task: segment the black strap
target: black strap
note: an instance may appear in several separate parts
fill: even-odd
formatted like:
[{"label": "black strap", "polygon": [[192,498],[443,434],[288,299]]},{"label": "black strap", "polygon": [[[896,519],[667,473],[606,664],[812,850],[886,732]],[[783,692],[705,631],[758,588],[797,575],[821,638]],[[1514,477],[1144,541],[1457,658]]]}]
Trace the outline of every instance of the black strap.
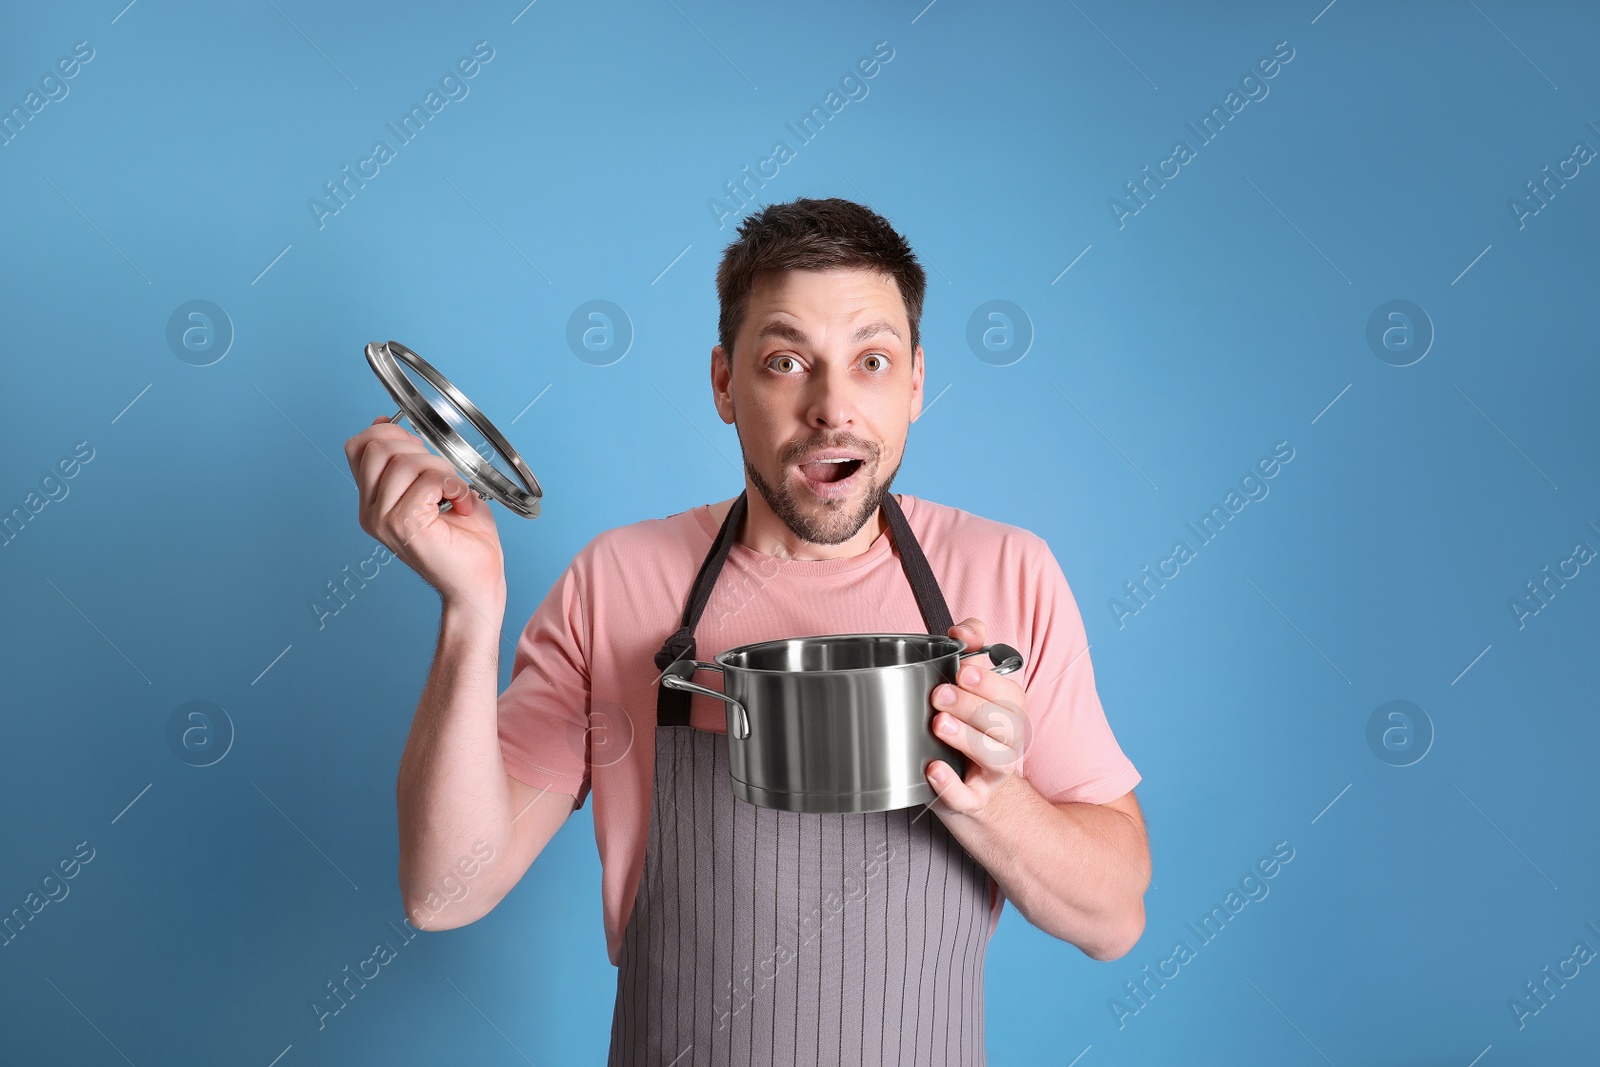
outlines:
[{"label": "black strap", "polygon": [[[736,538],[739,525],[746,509],[746,494],[741,492],[724,519],[712,548],[702,562],[687,601],[680,628],[667,639],[654,658],[657,668],[662,671],[679,660],[696,658],[696,646],[694,633],[712,590]],[[691,694],[662,685],[658,679],[658,722],[664,725],[688,725],[690,716]]]},{"label": "black strap", "polygon": [[[730,551],[747,506],[746,490],[735,500],[723,522],[712,548],[702,562],[686,604],[680,628],[667,638],[654,660],[658,670],[665,671],[672,663],[696,657],[695,630]],[[894,495],[885,493],[881,503],[894,546],[899,552],[901,561],[928,632],[946,637],[953,621],[939,585]],[[689,725],[692,694],[661,684],[658,679],[658,723],[663,726]]]},{"label": "black strap", "polygon": [[942,592],[921,548],[893,494],[885,494],[882,503],[889,526],[894,545],[900,554],[903,567],[929,633],[946,637],[954,623]]}]

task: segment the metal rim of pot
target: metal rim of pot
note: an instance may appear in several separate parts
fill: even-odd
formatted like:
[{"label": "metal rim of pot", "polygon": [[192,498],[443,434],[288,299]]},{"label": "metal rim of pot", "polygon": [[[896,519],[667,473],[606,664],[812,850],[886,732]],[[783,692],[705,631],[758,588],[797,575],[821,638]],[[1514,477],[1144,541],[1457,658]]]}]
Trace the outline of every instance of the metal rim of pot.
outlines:
[{"label": "metal rim of pot", "polygon": [[[719,653],[712,662],[682,659],[670,664],[663,673],[660,681],[670,688],[714,698],[727,704],[731,713],[736,713],[730,735],[737,740],[747,739],[750,732],[748,711],[738,699],[687,680],[699,669],[718,671],[726,678],[728,665],[724,660],[733,655],[746,655],[764,648],[787,644],[796,641],[847,638],[875,639],[888,638],[903,640],[908,637],[929,639],[930,647],[937,647],[940,642],[947,642],[958,656],[957,663],[980,653],[988,653],[996,674],[1010,674],[1023,667],[1023,658],[1016,649],[1006,643],[995,643],[968,650],[956,639],[936,634],[861,634],[823,635],[817,638],[781,639],[741,646]],[[776,670],[738,666],[733,669],[755,673],[786,674],[852,674],[914,668],[950,652],[933,655],[927,660],[852,668],[829,669],[815,672]]]}]

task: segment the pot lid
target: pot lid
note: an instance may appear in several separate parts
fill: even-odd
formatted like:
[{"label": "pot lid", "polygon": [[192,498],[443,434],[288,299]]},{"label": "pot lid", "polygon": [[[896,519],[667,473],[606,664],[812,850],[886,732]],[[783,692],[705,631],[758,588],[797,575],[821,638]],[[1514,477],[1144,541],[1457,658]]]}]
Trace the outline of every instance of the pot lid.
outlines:
[{"label": "pot lid", "polygon": [[494,498],[516,513],[532,519],[539,515],[542,490],[531,470],[510,443],[466,396],[424,359],[398,341],[370,342],[365,350],[368,363],[400,408],[390,422],[406,416],[418,433],[460,472],[481,499]]}]

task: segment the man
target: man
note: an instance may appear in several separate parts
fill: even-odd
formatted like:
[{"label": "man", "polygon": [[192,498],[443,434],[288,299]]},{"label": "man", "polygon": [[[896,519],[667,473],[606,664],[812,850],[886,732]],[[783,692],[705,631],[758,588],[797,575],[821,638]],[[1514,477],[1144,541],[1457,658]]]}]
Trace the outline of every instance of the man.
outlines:
[{"label": "man", "polygon": [[[889,489],[923,402],[924,358],[918,336],[926,276],[903,238],[880,216],[847,200],[802,200],[767,207],[743,222],[718,271],[719,337],[709,363],[714,404],[739,435],[747,483],[739,497],[602,532],[580,551],[521,632],[509,686],[497,697],[497,647],[505,600],[504,563],[490,510],[411,434],[380,419],[345,446],[360,487],[360,523],[442,593],[439,647],[402,757],[398,785],[401,890],[426,930],[455,928],[483,916],[511,889],[571,812],[593,792],[608,951],[619,968],[610,1064],[824,1062],[933,1064],[983,1063],[983,956],[1006,898],[1033,924],[1102,961],[1122,957],[1141,936],[1151,860],[1134,788],[1141,777],[1114,740],[1097,697],[1077,605],[1047,544],[1033,533]],[[1021,682],[966,659],[957,685],[936,687],[934,731],[969,761],[963,778],[938,759],[925,768],[936,802],[890,812],[830,815],[775,811],[734,798],[729,784],[724,703],[661,685],[664,667],[755,641],[822,634],[942,632],[975,649],[1000,640],[1022,651]],[[476,845],[493,853],[454,901],[429,892]],[[955,626],[945,598],[968,614]]]}]

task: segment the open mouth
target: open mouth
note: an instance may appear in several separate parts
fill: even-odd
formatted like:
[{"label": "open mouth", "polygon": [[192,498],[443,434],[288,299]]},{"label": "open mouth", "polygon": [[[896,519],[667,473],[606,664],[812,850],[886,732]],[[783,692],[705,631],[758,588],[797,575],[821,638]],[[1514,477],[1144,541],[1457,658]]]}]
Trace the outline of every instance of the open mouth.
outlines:
[{"label": "open mouth", "polygon": [[800,467],[801,473],[811,481],[827,483],[843,481],[855,473],[862,466],[862,461],[850,459],[838,461],[822,461],[805,464]]},{"label": "open mouth", "polygon": [[857,476],[864,466],[864,461],[852,459],[836,461],[819,461],[799,465],[798,469],[808,488],[815,496],[844,496],[853,490]]}]

